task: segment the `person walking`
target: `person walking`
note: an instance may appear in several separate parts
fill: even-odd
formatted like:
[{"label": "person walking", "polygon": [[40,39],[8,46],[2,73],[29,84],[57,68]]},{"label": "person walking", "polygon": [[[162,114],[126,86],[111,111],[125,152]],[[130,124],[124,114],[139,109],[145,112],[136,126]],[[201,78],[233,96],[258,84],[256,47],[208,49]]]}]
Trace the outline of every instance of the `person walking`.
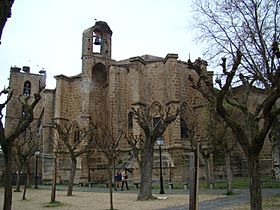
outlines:
[{"label": "person walking", "polygon": [[128,186],[128,181],[127,183],[128,177],[127,171],[125,168],[122,173],[122,184],[121,188],[122,192],[124,188],[123,188],[125,183],[126,186],[127,191],[129,189]]},{"label": "person walking", "polygon": [[121,172],[117,172],[115,175],[115,188],[114,188],[117,192],[117,189],[120,189],[121,185],[122,177],[122,173]]}]

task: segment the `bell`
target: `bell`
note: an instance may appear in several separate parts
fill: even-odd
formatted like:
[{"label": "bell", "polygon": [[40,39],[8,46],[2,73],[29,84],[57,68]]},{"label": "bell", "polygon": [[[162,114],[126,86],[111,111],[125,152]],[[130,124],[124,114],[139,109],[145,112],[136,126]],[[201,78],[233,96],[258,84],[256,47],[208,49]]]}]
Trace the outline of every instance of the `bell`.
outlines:
[{"label": "bell", "polygon": [[101,38],[100,37],[96,37],[94,43],[94,45],[101,45]]}]

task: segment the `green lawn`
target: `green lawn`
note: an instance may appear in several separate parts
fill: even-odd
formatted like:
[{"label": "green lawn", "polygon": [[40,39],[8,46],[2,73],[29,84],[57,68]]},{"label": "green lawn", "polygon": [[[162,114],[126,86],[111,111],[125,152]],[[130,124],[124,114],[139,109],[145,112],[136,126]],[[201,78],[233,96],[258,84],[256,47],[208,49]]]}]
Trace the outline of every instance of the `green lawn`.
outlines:
[{"label": "green lawn", "polygon": [[[250,184],[250,180],[249,177],[235,177],[234,176],[232,186],[233,184],[233,189],[248,189]],[[262,184],[262,188],[280,188],[280,180],[278,180],[276,181],[269,176],[263,176],[262,178],[261,176]],[[214,188],[217,189],[226,189],[226,180],[224,179],[221,183],[219,179],[219,181],[214,183]],[[184,183],[180,183],[173,183],[174,190],[175,189],[183,189],[184,187]],[[199,186],[202,190],[203,189],[207,188],[207,184],[205,180],[199,182]],[[159,185],[154,183],[153,188],[159,188]],[[163,188],[168,189],[168,184],[165,184]]]}]

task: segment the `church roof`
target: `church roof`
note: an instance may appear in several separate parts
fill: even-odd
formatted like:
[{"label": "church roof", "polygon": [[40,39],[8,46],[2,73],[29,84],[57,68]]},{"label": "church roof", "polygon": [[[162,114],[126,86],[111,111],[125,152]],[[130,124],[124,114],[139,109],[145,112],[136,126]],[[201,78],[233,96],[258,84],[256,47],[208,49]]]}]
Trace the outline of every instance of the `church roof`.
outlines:
[{"label": "church roof", "polygon": [[[146,55],[138,56],[134,57],[134,58],[138,57],[142,59],[146,62],[152,62],[163,61],[164,59],[164,58],[152,55],[144,54]],[[129,64],[131,60],[131,58],[128,59],[117,61],[118,64]]]},{"label": "church roof", "polygon": [[152,61],[162,61],[164,58],[152,55],[151,55],[145,54],[147,55],[138,56],[141,58],[145,61],[147,62]]}]

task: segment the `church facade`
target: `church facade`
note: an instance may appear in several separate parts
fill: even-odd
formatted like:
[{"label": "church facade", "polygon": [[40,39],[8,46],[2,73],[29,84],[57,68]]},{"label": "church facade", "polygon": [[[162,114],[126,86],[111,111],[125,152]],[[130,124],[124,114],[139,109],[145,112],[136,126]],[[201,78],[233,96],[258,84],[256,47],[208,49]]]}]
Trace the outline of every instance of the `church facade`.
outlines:
[{"label": "church facade", "polygon": [[[193,89],[188,77],[196,78],[196,73],[189,67],[187,62],[178,60],[178,54],[167,54],[165,58],[148,55],[133,57],[125,60],[117,61],[111,58],[112,32],[107,23],[100,21],[83,32],[82,49],[82,72],[75,76],[56,75],[56,89],[45,89],[46,77],[46,72],[42,71],[38,74],[32,74],[28,67],[21,68],[11,67],[10,88],[15,90],[14,96],[23,95],[31,97],[35,92],[41,92],[42,98],[35,110],[35,119],[32,125],[37,131],[38,148],[40,155],[39,172],[44,182],[51,181],[53,169],[53,142],[56,138],[52,126],[53,119],[58,123],[65,121],[71,122],[76,121],[79,127],[86,127],[91,119],[107,119],[106,123],[114,125],[114,129],[122,128],[126,132],[131,132],[138,135],[141,130],[135,121],[130,119],[131,107],[138,108],[142,105],[159,104],[164,107],[168,104],[186,104],[189,108],[188,116],[196,119],[198,136],[203,136],[207,129],[207,124],[211,114],[207,100],[202,97],[200,93]],[[170,124],[163,136],[164,141],[163,150],[163,163],[164,179],[172,178],[174,180],[183,181],[188,178],[190,144],[184,131],[184,125],[179,114],[177,120]],[[105,171],[106,159],[102,154],[94,153],[88,159],[85,154],[78,158],[75,182],[80,183],[89,180],[105,180]],[[15,97],[7,104],[6,130],[12,129],[18,119],[22,114],[21,105]],[[133,175],[136,176],[136,166],[131,158],[131,150],[125,138],[122,138],[120,149],[120,158],[122,164],[135,170]],[[68,181],[70,169],[70,160],[66,155],[58,158],[58,174],[60,181]],[[155,154],[155,178],[158,174],[158,151],[156,147]],[[200,60],[203,64],[207,76],[212,77],[213,73],[207,70],[207,63]],[[217,169],[217,176],[224,169]]]}]

